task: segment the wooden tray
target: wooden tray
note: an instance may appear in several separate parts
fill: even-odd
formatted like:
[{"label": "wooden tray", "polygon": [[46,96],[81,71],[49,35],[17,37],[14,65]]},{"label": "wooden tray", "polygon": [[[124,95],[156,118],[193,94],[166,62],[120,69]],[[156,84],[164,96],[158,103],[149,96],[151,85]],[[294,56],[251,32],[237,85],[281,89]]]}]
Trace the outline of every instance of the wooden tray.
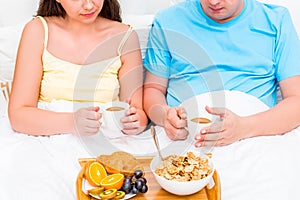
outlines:
[{"label": "wooden tray", "polygon": [[[145,173],[145,177],[147,180],[148,189],[147,193],[142,194],[140,193],[131,199],[134,200],[163,200],[174,199],[195,200],[193,199],[202,200],[221,200],[221,192],[219,176],[216,170],[213,176],[215,183],[214,187],[210,189],[206,187],[199,192],[192,195],[182,196],[174,195],[164,190],[160,186],[156,181],[152,173],[149,168],[152,157],[136,157],[141,163],[144,167]],[[87,195],[81,190],[82,186],[82,182],[83,176],[85,169],[85,162],[91,160],[96,160],[91,158],[85,159],[87,158],[78,159],[82,167],[82,168],[78,175],[76,187],[77,195],[77,200],[95,200],[95,199]]]}]

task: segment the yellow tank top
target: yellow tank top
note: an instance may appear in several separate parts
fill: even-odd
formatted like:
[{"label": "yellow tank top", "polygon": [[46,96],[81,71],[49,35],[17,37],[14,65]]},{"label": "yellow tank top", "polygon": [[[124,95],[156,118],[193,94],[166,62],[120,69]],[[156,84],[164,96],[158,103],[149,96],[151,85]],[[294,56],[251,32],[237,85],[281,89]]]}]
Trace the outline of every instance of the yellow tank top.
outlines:
[{"label": "yellow tank top", "polygon": [[48,26],[46,20],[42,17],[38,18],[42,21],[45,31],[44,48],[42,57],[43,69],[43,75],[40,90],[39,101],[44,102],[50,102],[53,100],[63,100],[75,102],[93,102],[102,104],[107,102],[119,100],[119,89],[120,87],[118,77],[118,72],[121,66],[121,62],[120,58],[121,54],[121,49],[128,38],[132,30],[132,27],[129,28],[118,47],[118,56],[95,63],[84,65],[80,65],[65,61],[54,56],[47,50],[48,36]]}]

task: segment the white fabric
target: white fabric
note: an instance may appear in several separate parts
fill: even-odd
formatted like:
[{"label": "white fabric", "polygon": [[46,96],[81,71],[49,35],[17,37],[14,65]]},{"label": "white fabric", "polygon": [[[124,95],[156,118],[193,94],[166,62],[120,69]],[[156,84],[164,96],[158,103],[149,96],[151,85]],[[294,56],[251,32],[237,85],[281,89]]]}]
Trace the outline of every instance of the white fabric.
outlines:
[{"label": "white fabric", "polygon": [[140,46],[142,55],[142,58],[144,58],[145,53],[148,41],[148,36],[152,23],[154,16],[153,14],[144,15],[132,14],[125,14],[122,16],[123,22],[123,23],[131,25],[137,33],[139,37]]},{"label": "white fabric", "polygon": [[260,137],[244,140],[228,146],[222,147],[214,148],[213,153],[213,161],[219,173],[221,179],[222,199],[227,200],[283,200],[293,200],[300,199],[299,183],[300,175],[299,169],[300,165],[300,160],[298,153],[300,150],[300,129],[298,129],[282,136]]},{"label": "white fabric", "polygon": [[[155,154],[156,150],[149,131],[143,133],[139,136],[130,137],[125,135],[110,141],[104,138],[101,132],[94,136],[88,137],[79,137],[69,134],[45,137],[41,136],[37,137],[14,132],[11,129],[7,116],[0,115],[0,155],[1,159],[0,172],[0,200],[35,200],[42,199],[47,200],[60,199],[75,200],[75,186],[77,175],[80,169],[78,162],[78,158],[82,158],[95,157],[101,154],[109,154],[115,151],[125,150],[130,153],[138,155],[148,155],[143,152]],[[49,104],[40,102],[39,108],[62,112],[71,110],[87,105],[74,105],[65,101],[54,101]],[[160,127],[156,127],[159,136],[159,140],[166,144],[170,141],[166,136]]]},{"label": "white fabric", "polygon": [[[46,200],[61,199],[71,200],[75,198],[75,181],[80,168],[77,159],[84,157],[93,157],[102,153],[109,153],[113,151],[122,149],[137,155],[154,155],[155,149],[149,130],[138,136],[131,137],[125,136],[109,141],[103,138],[100,132],[96,136],[81,138],[71,135],[60,135],[48,137],[34,137],[12,132],[6,115],[0,115],[0,155],[1,159],[0,172],[0,200],[33,200],[42,199]],[[300,199],[300,193],[298,189],[298,180],[300,176],[300,159],[297,154],[300,150],[300,132],[299,128],[289,133],[281,136],[258,137],[244,140],[228,146],[212,148],[213,160],[220,175],[222,190],[222,200],[279,200],[283,199],[288,200]],[[17,47],[23,26],[36,12],[38,1],[34,0],[24,0],[16,2],[0,0],[0,76],[0,80],[10,80],[12,77]],[[169,1],[153,0],[149,1],[139,0],[138,5],[136,0],[120,0],[123,11],[124,22],[134,26],[140,37],[143,52],[147,43],[148,31],[155,13],[160,9],[167,7]],[[250,97],[245,107],[241,106],[240,98],[244,99],[248,97],[242,94],[232,93],[233,98],[229,107],[245,114],[249,111],[258,112],[264,109],[259,102]],[[299,35],[300,30],[299,1],[263,0],[266,2],[284,5],[290,10]],[[172,151],[172,148],[184,148],[184,145],[191,145],[184,142],[171,142],[165,135],[162,127],[156,127],[159,136],[159,140],[164,152]],[[54,102],[43,107],[51,110],[62,111],[60,108],[73,109],[73,105],[68,105],[64,102]],[[169,0],[171,5],[182,0]]]},{"label": "white fabric", "polygon": [[37,0],[24,0],[16,2],[12,1],[4,0],[0,0],[0,27],[9,26],[10,26],[21,23],[25,23],[36,13],[39,1]]},{"label": "white fabric", "polygon": [[[48,137],[35,137],[11,132],[8,119],[3,116],[0,120],[0,155],[1,159],[0,172],[0,200],[6,200],[69,199],[75,199],[75,183],[80,167],[76,159],[84,157],[94,157],[100,153],[104,154],[123,149],[136,155],[155,155],[155,147],[149,130],[138,136],[131,137],[127,136],[118,138],[110,142],[102,137],[100,132],[96,137],[79,138],[73,135],[59,135]],[[212,149],[213,161],[220,176],[222,189],[222,200],[291,200],[300,199],[300,193],[297,189],[300,176],[300,158],[297,154],[300,150],[300,130],[296,129],[284,135],[278,136],[258,137],[244,140],[225,147],[216,147]],[[244,115],[262,111],[267,108],[262,103],[251,96],[236,92],[227,91],[224,96],[226,100],[224,105]],[[165,135],[161,127],[156,127],[159,137],[159,142],[163,147],[163,153],[172,152],[172,148],[178,152],[178,148],[186,149],[190,143],[186,142],[171,142]],[[40,107],[54,110],[63,108],[67,110],[73,109],[75,105],[69,105],[65,102],[56,101],[48,105],[40,105]],[[203,100],[199,105],[209,102],[212,95],[201,95],[196,98]],[[208,150],[202,148],[197,150],[201,153]]]},{"label": "white fabric", "polygon": [[82,147],[77,138],[71,135],[63,135],[47,137],[34,137],[7,131],[9,127],[6,118],[2,118],[0,128],[1,137],[0,146],[0,155],[2,160],[0,168],[1,173],[0,174],[0,200],[34,200],[43,199],[47,200],[60,199],[75,199],[75,189],[76,177],[80,168],[76,158],[89,156]]},{"label": "white fabric", "polygon": [[0,88],[0,117],[3,117],[7,115],[7,103],[8,105],[6,97],[4,94],[5,88]]},{"label": "white fabric", "polygon": [[146,15],[150,14],[154,14],[159,10],[167,7],[170,6],[170,2],[173,0],[146,0],[148,1],[142,0],[119,0],[121,6],[122,12],[122,13],[129,14],[136,14],[141,15],[146,14]]},{"label": "white fabric", "polygon": [[24,0],[16,2],[12,1],[0,0],[0,81],[8,81],[12,80],[15,62],[18,45],[22,30],[24,26],[36,13],[39,1],[35,0]]},{"label": "white fabric", "polygon": [[[137,155],[153,155],[156,151],[152,138],[150,130],[148,130],[138,135],[134,136],[129,136],[124,134],[119,131],[108,130],[104,127],[98,134],[91,136],[78,138],[91,156],[96,156],[102,153],[108,154],[120,150],[124,150],[130,153]],[[88,103],[72,103],[62,100],[53,100],[50,104],[46,103],[40,103],[38,107],[48,110],[62,112],[72,112],[82,107],[92,106]],[[163,145],[162,148],[167,146],[171,142],[165,134],[161,127],[156,127],[157,134]],[[114,135],[121,135],[113,138],[104,136],[109,134]]]},{"label": "white fabric", "polygon": [[19,25],[14,25],[10,26],[0,27],[0,81],[11,81],[13,77],[13,76],[15,61],[16,56],[19,42],[24,25],[22,24],[17,24]]},{"label": "white fabric", "polygon": [[300,3],[299,1],[285,0],[257,0],[264,3],[280,5],[285,7],[289,10],[294,24],[297,32],[298,34],[299,39],[300,37]]}]

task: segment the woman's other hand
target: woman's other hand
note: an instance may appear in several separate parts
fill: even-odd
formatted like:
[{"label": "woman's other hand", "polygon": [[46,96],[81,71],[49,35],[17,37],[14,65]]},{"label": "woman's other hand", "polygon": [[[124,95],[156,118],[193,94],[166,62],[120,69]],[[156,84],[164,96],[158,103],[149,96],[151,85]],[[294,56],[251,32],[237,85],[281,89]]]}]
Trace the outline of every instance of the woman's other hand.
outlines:
[{"label": "woman's other hand", "polygon": [[147,124],[145,124],[141,121],[141,117],[139,113],[137,108],[133,106],[129,106],[131,107],[126,111],[125,115],[126,116],[121,119],[122,125],[123,123],[123,128],[122,132],[125,134],[130,135],[135,135],[140,133],[146,128]]},{"label": "woman's other hand", "polygon": [[101,125],[101,122],[99,121],[102,116],[102,114],[98,112],[100,108],[98,107],[89,107],[87,108],[82,108],[78,110],[74,113],[75,127],[75,132],[79,134],[80,135],[92,135],[97,133],[98,132]]}]

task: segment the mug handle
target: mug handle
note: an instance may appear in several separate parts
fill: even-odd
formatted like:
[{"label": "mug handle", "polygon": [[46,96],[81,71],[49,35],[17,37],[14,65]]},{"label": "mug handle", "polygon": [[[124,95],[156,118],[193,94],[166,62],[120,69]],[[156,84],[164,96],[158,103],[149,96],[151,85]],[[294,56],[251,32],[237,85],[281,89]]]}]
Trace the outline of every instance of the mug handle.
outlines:
[{"label": "mug handle", "polygon": [[103,118],[103,106],[101,107],[100,108],[98,112],[102,114],[101,118],[99,120],[100,124],[101,123],[103,124],[100,126],[104,126],[105,122]]}]

